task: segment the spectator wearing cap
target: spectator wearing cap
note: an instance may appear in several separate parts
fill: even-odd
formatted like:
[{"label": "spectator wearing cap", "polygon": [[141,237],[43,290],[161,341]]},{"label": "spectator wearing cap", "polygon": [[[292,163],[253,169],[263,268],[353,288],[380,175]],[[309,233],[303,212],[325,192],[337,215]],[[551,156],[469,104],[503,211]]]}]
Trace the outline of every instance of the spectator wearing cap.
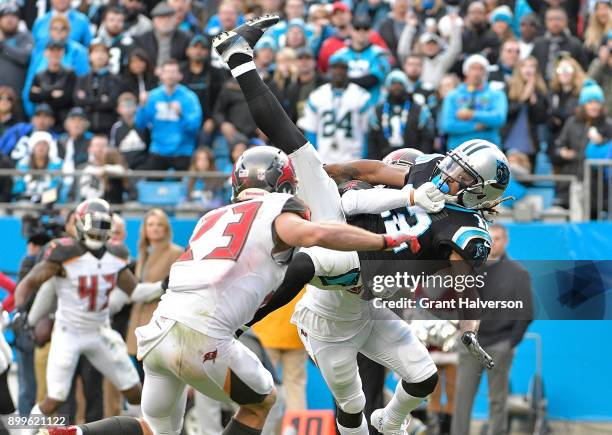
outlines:
[{"label": "spectator wearing cap", "polygon": [[[33,47],[33,38],[28,30],[19,30],[19,10],[16,4],[9,2],[0,5],[0,72],[0,86],[10,86],[18,96],[21,92],[24,84],[25,77]],[[16,100],[15,105],[20,104]]]},{"label": "spectator wearing cap", "polygon": [[52,17],[59,15],[66,16],[70,24],[70,32],[68,38],[81,44],[87,48],[92,38],[89,20],[85,15],[71,8],[71,0],[51,0],[51,10],[35,21],[32,30],[33,37],[37,45],[45,46],[47,41],[51,36],[49,32]]},{"label": "spectator wearing cap", "polygon": [[463,55],[458,58],[458,62],[463,62],[465,58],[473,54],[480,54],[486,57],[489,63],[496,63],[500,44],[499,38],[491,29],[487,20],[486,13],[486,7],[482,1],[475,1],[469,4],[465,20],[465,24],[462,35],[462,51]]},{"label": "spectator wearing cap", "polygon": [[[284,8],[284,18],[271,28],[269,32],[279,47],[285,46],[286,40],[285,42],[289,23],[293,20],[299,19],[303,21],[305,17],[305,8],[303,0],[286,0]],[[314,35],[314,29],[308,24],[304,24],[304,30],[307,40],[311,40]]]},{"label": "spectator wearing cap", "polygon": [[506,41],[516,38],[512,26],[514,16],[510,7],[503,5],[494,9],[490,15],[491,29],[497,36],[499,40],[502,44]]},{"label": "spectator wearing cap", "polygon": [[34,103],[47,103],[53,110],[57,130],[61,131],[67,113],[73,105],[73,99],[72,97],[76,79],[75,73],[70,69],[65,68],[61,63],[65,53],[65,42],[58,40],[48,40],[46,49],[44,54],[47,60],[47,68],[35,75],[29,94],[29,99]]},{"label": "spectator wearing cap", "polygon": [[395,0],[392,4],[392,8],[388,16],[381,21],[377,28],[379,33],[385,42],[394,58],[399,60],[397,51],[400,38],[406,26],[406,15],[409,10],[409,6],[410,4],[408,0]]},{"label": "spectator wearing cap", "polygon": [[109,6],[104,10],[102,21],[98,29],[96,39],[101,41],[109,47],[109,63],[108,67],[111,73],[116,74],[120,74],[125,70],[128,60],[128,56],[134,45],[134,39],[132,35],[124,31],[126,18],[126,13],[124,9],[117,6]]},{"label": "spectator wearing cap", "polygon": [[[54,158],[51,152],[51,144],[55,142],[50,133],[39,131],[31,135],[28,142],[28,153],[27,157],[17,164],[16,169],[26,171],[39,169],[50,170],[60,170],[62,165],[61,160]],[[61,183],[61,176],[41,175],[35,175],[27,174],[14,177],[13,186],[13,194],[17,200],[23,200],[35,203],[40,202],[42,194],[49,190],[59,188]]]},{"label": "spectator wearing cap", "polygon": [[598,56],[591,65],[588,72],[589,76],[595,80],[603,89],[605,96],[607,111],[608,114],[612,114],[612,31],[610,31],[607,36],[603,38],[602,45],[598,51]]},{"label": "spectator wearing cap", "polygon": [[510,84],[514,69],[520,60],[520,46],[518,41],[513,39],[504,42],[501,48],[498,62],[490,67],[489,76],[489,82],[492,87],[503,90]]},{"label": "spectator wearing cap", "polygon": [[202,110],[196,94],[180,83],[182,77],[177,60],[171,59],[164,63],[160,69],[160,77],[161,85],[140,98],[140,106],[136,114],[136,127],[140,129],[149,127],[151,131],[151,139],[150,152],[143,169],[162,170],[173,168],[177,170],[186,170],[189,166],[191,155],[196,146],[198,134],[202,124]]},{"label": "spectator wearing cap", "polygon": [[88,158],[88,148],[91,135],[88,131],[90,124],[86,112],[80,107],[74,107],[68,113],[64,125],[65,133],[59,136],[57,143],[58,147],[58,156],[63,162],[63,171],[70,174],[76,168],[87,162]]},{"label": "spectator wearing cap", "polygon": [[142,167],[147,159],[147,151],[149,140],[148,129],[138,129],[135,124],[135,118],[138,102],[136,95],[128,92],[125,92],[118,96],[117,111],[120,117],[111,128],[109,136],[109,142],[111,147],[119,150],[130,169],[138,169]]},{"label": "spectator wearing cap", "polygon": [[531,55],[533,48],[535,39],[537,38],[540,27],[540,22],[535,14],[530,13],[523,16],[520,20],[520,37],[519,41],[520,53],[520,59],[524,59],[530,55]]},{"label": "spectator wearing cap", "polygon": [[594,59],[598,54],[599,47],[602,45],[602,38],[605,43],[608,33],[612,31],[612,0],[596,0],[593,9],[590,14],[586,30],[584,36],[584,45],[588,52],[589,60]]},{"label": "spectator wearing cap", "polygon": [[[594,158],[607,158],[612,138],[612,120],[605,115],[605,100],[603,91],[600,86],[591,80],[587,80],[580,93],[577,113],[566,121],[555,145],[552,156],[553,160],[558,166],[559,173],[564,174],[576,175],[582,179],[583,173],[583,164],[585,159]],[[562,207],[569,207],[569,190],[567,185],[559,184],[557,188],[557,199]]]},{"label": "spectator wearing cap", "polygon": [[321,86],[311,93],[305,106],[303,116],[299,119],[297,124],[305,133],[306,138],[316,147],[324,163],[335,163],[358,159],[367,155],[367,146],[366,142],[367,126],[372,105],[371,95],[363,88],[352,82],[349,78],[349,57],[340,52],[336,52],[330,60],[330,83]]},{"label": "spectator wearing cap", "polygon": [[33,133],[39,131],[50,132],[53,136],[52,128],[55,123],[52,109],[47,103],[43,103],[36,106],[35,110],[30,122],[22,122],[18,123],[6,130],[0,141],[0,153],[11,158],[14,163],[27,156],[28,152],[27,144],[29,140],[29,136]]},{"label": "spectator wearing cap", "polygon": [[152,30],[153,25],[150,19],[144,14],[145,7],[142,0],[119,0],[119,5],[126,11],[125,30],[125,34],[134,38]]},{"label": "spectator wearing cap", "polygon": [[551,8],[547,10],[545,23],[546,29],[546,33],[535,40],[532,55],[536,57],[547,81],[552,78],[554,71],[556,62],[561,54],[567,52],[575,59],[579,62],[584,70],[588,65],[588,60],[586,51],[579,40],[569,32],[567,14],[565,10],[561,8]]},{"label": "spectator wearing cap", "polygon": [[426,105],[419,104],[408,91],[409,85],[406,75],[398,69],[388,75],[385,81],[386,99],[376,106],[375,110],[370,119],[368,142],[368,159],[380,160],[394,150],[406,147],[415,148],[429,155],[433,150],[434,127],[430,110]]},{"label": "spectator wearing cap", "polygon": [[182,83],[197,95],[204,117],[204,141],[209,145],[210,143],[214,129],[214,123],[212,119],[212,111],[216,99],[222,86],[225,76],[223,71],[213,67],[211,64],[211,43],[208,35],[196,35],[191,41],[187,51],[187,55],[188,61],[184,63],[181,67],[183,79]]},{"label": "spectator wearing cap", "polygon": [[257,43],[254,49],[254,60],[256,63],[258,70],[266,76],[274,69],[274,63],[278,46],[272,37],[264,35]]},{"label": "spectator wearing cap", "polygon": [[386,17],[390,10],[389,6],[386,2],[378,0],[359,0],[356,4],[354,8],[354,16],[367,16],[370,18],[373,28],[378,28],[379,26]]},{"label": "spectator wearing cap", "polygon": [[177,28],[191,35],[197,35],[202,33],[200,24],[192,11],[192,0],[168,0],[168,4],[174,11]]},{"label": "spectator wearing cap", "polygon": [[118,95],[121,91],[121,81],[117,76],[111,73],[108,67],[109,59],[109,47],[100,39],[96,39],[90,44],[89,49],[90,72],[85,76],[78,78],[74,91],[74,104],[84,108],[90,121],[90,130],[94,133],[107,133],[117,118],[115,110]]},{"label": "spectator wearing cap", "polygon": [[368,16],[357,16],[353,21],[349,46],[340,50],[336,53],[347,59],[349,68],[348,72],[350,81],[365,89],[370,93],[372,106],[376,104],[380,97],[380,92],[386,75],[390,69],[388,58],[388,52],[380,47],[371,43],[370,40],[371,22]]},{"label": "spectator wearing cap", "polygon": [[[67,18],[61,14],[51,17],[49,31],[50,39],[56,41],[63,41],[65,46],[62,60],[62,64],[65,68],[72,69],[77,77],[89,73],[89,65],[87,51],[81,44],[68,38],[70,30],[70,24]],[[32,55],[29,68],[26,77],[22,93],[22,97],[25,111],[28,114],[32,114],[33,106],[29,99],[29,91],[35,74],[47,68],[47,60],[44,54],[44,47],[37,45]]]},{"label": "spectator wearing cap", "polygon": [[[318,66],[321,72],[326,73],[330,57],[339,50],[345,47],[349,44],[352,37],[352,33],[353,27],[351,22],[352,18],[352,13],[348,6],[344,3],[340,1],[336,1],[332,7],[332,12],[330,20],[335,32],[322,42],[318,58],[319,59]],[[386,43],[377,32],[369,30],[368,37],[370,42],[386,50]],[[367,25],[371,28],[371,22]]]},{"label": "spectator wearing cap", "polygon": [[[457,14],[452,14],[450,18],[452,25],[451,37],[447,48],[444,48],[444,42],[440,36],[435,33],[426,32],[421,35],[418,40],[418,53],[422,55],[422,59],[423,67],[422,76],[423,87],[434,90],[438,85],[440,80],[452,66],[455,62],[462,49],[461,23]],[[414,23],[409,23],[404,29],[401,36],[398,47],[398,56],[403,63],[407,57],[413,53],[412,47],[416,33],[416,27],[413,26]]]},{"label": "spectator wearing cap", "polygon": [[0,139],[8,129],[21,121],[21,116],[16,92],[11,87],[7,86],[0,86]]},{"label": "spectator wearing cap", "polygon": [[289,85],[287,89],[288,108],[288,114],[294,123],[303,115],[304,107],[309,95],[317,88],[325,83],[325,79],[316,71],[316,61],[313,50],[304,46],[296,51],[297,59],[296,63],[297,71],[297,76],[295,81]]},{"label": "spectator wearing cap", "polygon": [[174,59],[181,63],[186,60],[186,51],[191,39],[188,33],[178,29],[176,23],[174,10],[165,2],[159,2],[153,9],[151,13],[153,24],[153,29],[137,37],[135,42],[135,46],[144,49],[149,55],[154,66],[158,68],[165,62],[170,59]]},{"label": "spectator wearing cap", "polygon": [[294,49],[310,46],[310,43],[304,20],[300,18],[294,18],[287,23],[287,28],[284,40],[284,44],[282,46]]},{"label": "spectator wearing cap", "polygon": [[487,80],[487,71],[490,64],[483,55],[472,55],[466,59],[462,67],[465,82],[447,95],[443,102],[442,110],[438,120],[440,131],[448,135],[447,148],[451,150],[468,140],[477,139],[487,140],[501,146],[500,129],[506,121],[508,106],[508,102],[504,92],[490,87]]}]

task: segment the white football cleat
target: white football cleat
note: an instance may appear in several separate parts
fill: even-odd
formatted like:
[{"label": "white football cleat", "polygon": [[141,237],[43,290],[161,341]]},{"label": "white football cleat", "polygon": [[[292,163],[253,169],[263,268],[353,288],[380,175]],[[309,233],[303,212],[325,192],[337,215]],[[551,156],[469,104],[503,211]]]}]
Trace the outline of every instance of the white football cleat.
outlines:
[{"label": "white football cleat", "polygon": [[371,425],[383,435],[409,435],[407,429],[410,423],[411,418],[412,417],[408,416],[401,425],[392,424],[386,421],[386,416],[385,412],[383,408],[375,410],[371,415],[370,420]]}]

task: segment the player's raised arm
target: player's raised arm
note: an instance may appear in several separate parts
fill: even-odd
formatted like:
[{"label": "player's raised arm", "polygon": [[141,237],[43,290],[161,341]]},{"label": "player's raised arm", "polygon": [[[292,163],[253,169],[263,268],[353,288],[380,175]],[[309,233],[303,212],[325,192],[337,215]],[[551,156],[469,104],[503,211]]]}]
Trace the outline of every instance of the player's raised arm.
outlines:
[{"label": "player's raised arm", "polygon": [[374,251],[394,248],[406,242],[410,243],[413,249],[419,249],[413,244],[417,243],[414,237],[403,234],[376,234],[347,224],[327,223],[314,223],[304,219],[293,213],[285,212],[277,217],[274,224],[277,236],[285,245],[304,247],[319,246],[330,249],[342,251]]},{"label": "player's raised arm", "polygon": [[43,260],[34,266],[30,271],[18,284],[15,291],[15,303],[16,307],[20,307],[26,303],[34,292],[36,292],[43,283],[54,276],[60,273],[61,269],[61,265],[57,263],[45,260]]},{"label": "player's raised arm", "polygon": [[406,167],[390,166],[378,160],[357,160],[352,162],[325,165],[324,168],[328,175],[338,183],[350,180],[359,180],[367,182],[373,185],[380,185],[378,184],[401,188],[405,185]]}]

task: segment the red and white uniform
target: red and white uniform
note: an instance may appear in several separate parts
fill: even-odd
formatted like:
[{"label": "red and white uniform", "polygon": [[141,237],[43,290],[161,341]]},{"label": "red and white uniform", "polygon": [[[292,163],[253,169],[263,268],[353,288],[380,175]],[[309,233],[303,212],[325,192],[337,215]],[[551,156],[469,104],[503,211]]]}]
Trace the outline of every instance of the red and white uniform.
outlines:
[{"label": "red and white uniform", "polygon": [[109,327],[108,295],[115,286],[118,275],[127,265],[129,260],[129,253],[124,245],[108,242],[100,258],[93,255],[83,244],[72,238],[53,239],[46,249],[43,259],[63,266],[61,274],[54,277],[58,303],[47,368],[47,382],[48,396],[54,399],[63,401],[67,398],[79,357],[83,355],[89,359],[93,366],[112,381],[119,390],[126,390],[139,383],[139,377],[128,355],[125,344],[121,336]]},{"label": "red and white uniform", "polygon": [[256,403],[264,399],[273,389],[273,377],[250,350],[233,338],[234,332],[253,317],[256,311],[282,282],[294,248],[281,250],[274,229],[274,221],[282,212],[293,212],[305,218],[309,217],[308,208],[299,200],[291,195],[282,193],[268,193],[259,198],[230,205],[208,212],[196,225],[187,249],[171,268],[169,284],[150,323],[136,330],[138,341],[138,358],[144,358],[145,382],[143,390],[142,409],[146,420],[156,433],[180,433],[186,397],[186,385],[190,385],[203,394],[216,400],[243,404]]}]

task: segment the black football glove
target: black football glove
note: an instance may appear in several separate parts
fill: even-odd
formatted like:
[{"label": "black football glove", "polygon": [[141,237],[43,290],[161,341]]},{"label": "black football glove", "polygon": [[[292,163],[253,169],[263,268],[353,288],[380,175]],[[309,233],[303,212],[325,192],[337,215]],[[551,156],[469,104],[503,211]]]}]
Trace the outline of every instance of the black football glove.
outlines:
[{"label": "black football glove", "polygon": [[466,347],[470,354],[484,367],[490,370],[494,368],[495,364],[491,356],[482,348],[477,339],[476,334],[472,331],[468,331],[463,333],[461,340]]}]

